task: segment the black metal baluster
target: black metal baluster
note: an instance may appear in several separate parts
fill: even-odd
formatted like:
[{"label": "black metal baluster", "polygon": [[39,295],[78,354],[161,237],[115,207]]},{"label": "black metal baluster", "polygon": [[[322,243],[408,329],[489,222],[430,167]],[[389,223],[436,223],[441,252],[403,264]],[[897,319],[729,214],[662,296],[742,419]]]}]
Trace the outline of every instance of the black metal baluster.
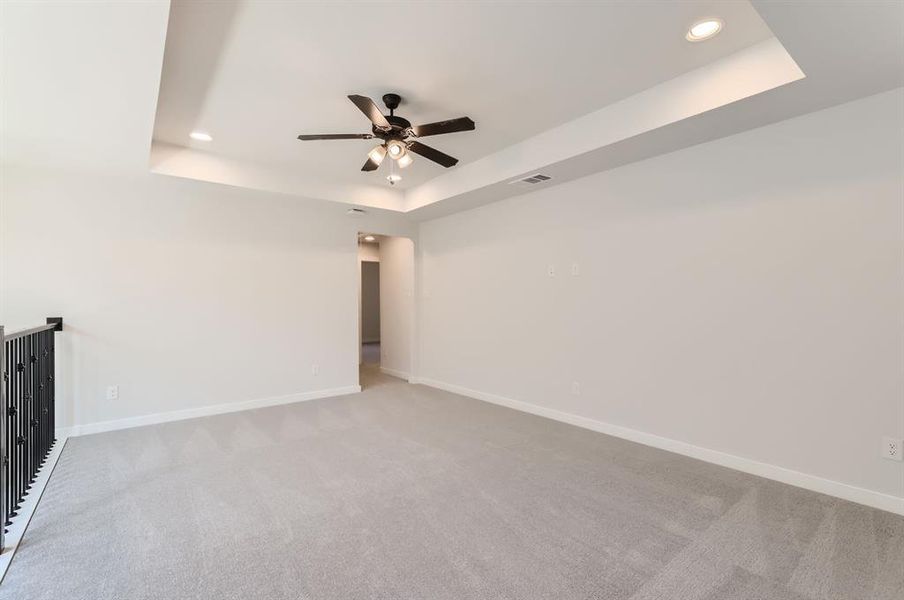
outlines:
[{"label": "black metal baluster", "polygon": [[40,334],[33,335],[33,375],[32,398],[30,409],[30,418],[28,423],[29,439],[30,472],[29,485],[33,485],[38,469],[38,438],[36,434],[36,426],[41,393],[40,388],[41,384],[40,377],[40,348],[41,350]]},{"label": "black metal baluster", "polygon": [[56,384],[55,379],[55,337],[52,333],[50,336],[50,359],[49,364],[50,370],[49,379],[50,399],[49,424],[50,434],[48,439],[51,440],[51,446],[56,442],[55,425],[55,388]]},{"label": "black metal baluster", "polygon": [[6,395],[2,418],[5,431],[6,446],[4,484],[4,491],[6,499],[6,512],[4,525],[10,525],[11,513],[15,504],[14,493],[12,486],[14,468],[11,462],[15,446],[15,440],[12,425],[14,416],[12,412],[14,404],[14,398],[15,390],[14,385],[16,364],[14,342],[4,343],[6,355],[7,367],[5,378]]},{"label": "black metal baluster", "polygon": [[43,367],[44,363],[43,351],[44,343],[44,331],[35,335],[36,345],[36,355],[37,361],[35,367],[35,394],[32,419],[30,423],[31,436],[33,440],[32,448],[33,464],[33,479],[37,477],[43,459],[42,452],[42,433],[40,428],[44,397]]},{"label": "black metal baluster", "polygon": [[2,342],[4,355],[3,374],[3,387],[4,393],[2,406],[0,406],[1,413],[0,418],[0,426],[3,430],[2,484],[3,504],[3,511],[0,515],[2,519],[2,526],[6,526],[9,520],[9,514],[12,505],[11,501],[9,459],[10,446],[9,417],[11,374],[13,370],[12,354],[10,348],[11,344],[7,344],[0,335],[0,342]]},{"label": "black metal baluster", "polygon": [[29,462],[30,466],[29,473],[29,487],[33,486],[34,481],[38,470],[37,451],[37,445],[38,441],[35,428],[40,398],[40,333],[32,336],[32,382],[32,395],[30,405],[28,425],[28,441]]},{"label": "black metal baluster", "polygon": [[49,425],[50,419],[50,408],[53,400],[52,389],[52,381],[50,375],[52,371],[51,365],[54,359],[51,349],[54,334],[53,331],[48,331],[46,335],[45,344],[45,360],[44,383],[45,387],[44,406],[42,414],[44,433],[43,439],[44,439],[43,461],[45,462],[49,454],[53,437],[51,429]]},{"label": "black metal baluster", "polygon": [[36,373],[37,357],[35,353],[36,349],[36,339],[34,335],[28,336],[29,344],[29,391],[27,403],[27,411],[24,425],[26,441],[25,446],[27,464],[26,477],[26,489],[30,490],[32,486],[34,468],[33,453],[33,438],[31,424],[34,413],[34,406],[36,390]]},{"label": "black metal baluster", "polygon": [[27,432],[24,421],[27,417],[27,404],[29,392],[29,382],[30,366],[29,362],[30,348],[27,336],[21,339],[21,352],[20,361],[23,366],[20,381],[19,405],[17,415],[17,428],[19,433],[18,446],[19,453],[18,488],[18,500],[17,504],[21,506],[23,500],[27,493],[26,487],[27,475],[27,454],[25,444],[25,439]]},{"label": "black metal baluster", "polygon": [[44,453],[44,462],[49,454],[53,439],[52,432],[49,425],[50,417],[50,408],[52,401],[52,382],[50,377],[51,369],[51,365],[54,359],[51,350],[54,335],[53,331],[48,331],[46,335],[45,356],[45,371],[44,375],[45,395],[45,402],[42,415],[43,419],[44,435]]},{"label": "black metal baluster", "polygon": [[42,348],[42,334],[36,334],[33,341],[34,345],[33,349],[35,361],[34,364],[34,374],[33,393],[31,411],[31,417],[29,421],[29,437],[30,443],[29,448],[31,465],[30,478],[30,484],[33,485],[35,478],[36,480],[40,460],[39,453],[40,449],[39,445],[40,439],[37,433],[37,427],[42,394],[41,368],[42,360],[41,356]]},{"label": "black metal baluster", "polygon": [[34,450],[35,462],[35,478],[40,471],[44,460],[44,450],[43,413],[45,402],[45,391],[46,386],[44,378],[44,374],[46,361],[45,349],[46,339],[46,332],[41,332],[37,335],[38,339],[38,349],[37,380],[38,384],[37,397],[37,401],[35,405],[35,414],[32,423],[32,429],[35,440]]},{"label": "black metal baluster", "polygon": [[15,341],[16,351],[16,363],[15,388],[13,414],[14,439],[14,456],[13,489],[14,493],[13,504],[14,508],[13,517],[17,514],[19,506],[20,490],[21,446],[19,426],[20,418],[20,408],[25,364],[22,360],[23,341],[20,339]]},{"label": "black metal baluster", "polygon": [[25,351],[24,358],[26,366],[25,373],[25,384],[23,398],[23,405],[21,415],[21,427],[23,443],[22,446],[22,498],[26,497],[30,488],[30,474],[31,464],[29,450],[29,424],[31,413],[31,401],[33,394],[33,373],[34,369],[33,350],[33,343],[32,336],[27,336],[24,338],[25,344]]},{"label": "black metal baluster", "polygon": [[12,421],[13,419],[13,450],[14,454],[13,489],[14,494],[13,501],[13,505],[14,509],[13,516],[17,514],[20,502],[20,491],[21,447],[19,427],[19,416],[21,400],[24,365],[22,359],[23,341],[20,339],[15,342],[16,363],[14,400]]},{"label": "black metal baluster", "polygon": [[41,366],[39,374],[40,386],[40,400],[36,428],[37,426],[39,445],[38,449],[39,465],[41,469],[46,459],[47,447],[46,417],[48,400],[47,395],[47,367],[49,351],[47,347],[48,341],[48,335],[52,336],[52,332],[41,332],[41,352],[39,360]]},{"label": "black metal baluster", "polygon": [[19,507],[20,491],[21,447],[19,424],[20,420],[19,416],[21,400],[23,375],[25,366],[22,361],[23,339],[17,339],[14,343],[15,348],[16,368],[14,379],[13,407],[11,412],[13,433],[11,437],[13,448],[12,455],[13,459],[12,478],[11,476],[13,495],[12,510],[12,516],[16,516]]},{"label": "black metal baluster", "polygon": [[47,338],[47,331],[40,334],[41,340],[41,353],[39,356],[39,382],[40,401],[38,405],[38,412],[35,423],[36,431],[39,444],[36,451],[38,467],[39,471],[41,469],[45,460],[45,446],[46,442],[45,423],[45,414],[47,398],[46,393],[47,384],[46,379],[47,349],[46,350]]},{"label": "black metal baluster", "polygon": [[5,540],[8,500],[7,492],[8,486],[6,478],[7,470],[7,459],[6,408],[8,393],[7,385],[8,379],[8,365],[9,359],[5,340],[4,327],[0,324],[0,552],[5,546]]},{"label": "black metal baluster", "polygon": [[33,341],[30,335],[24,338],[25,346],[25,353],[23,357],[26,365],[25,372],[25,380],[22,411],[20,417],[20,423],[23,441],[22,446],[22,490],[21,497],[24,498],[28,496],[28,492],[30,488],[30,472],[31,464],[29,450],[29,429],[28,424],[30,419],[31,409],[31,401],[33,393]]}]

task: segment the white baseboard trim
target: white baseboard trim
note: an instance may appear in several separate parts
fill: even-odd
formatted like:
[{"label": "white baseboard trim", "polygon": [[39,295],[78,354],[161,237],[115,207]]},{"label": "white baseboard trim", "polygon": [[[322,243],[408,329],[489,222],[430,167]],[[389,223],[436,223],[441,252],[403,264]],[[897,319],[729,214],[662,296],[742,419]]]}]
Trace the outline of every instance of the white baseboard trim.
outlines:
[{"label": "white baseboard trim", "polygon": [[397,370],[384,367],[380,366],[380,372],[385,374],[405,380],[411,382],[409,373]]},{"label": "white baseboard trim", "polygon": [[68,439],[57,434],[56,441],[43,466],[36,477],[31,489],[21,504],[4,538],[4,545],[0,554],[0,583],[1,583],[18,548],[34,513],[39,503],[47,484]]},{"label": "white baseboard trim", "polygon": [[341,387],[238,402],[221,404],[154,414],[73,426],[74,427],[57,429],[57,436],[73,437],[168,422],[274,406],[356,393],[361,391],[360,385]]},{"label": "white baseboard trim", "polygon": [[897,514],[904,515],[904,498],[897,497],[773,465],[697,446],[691,444],[545,407],[427,378],[412,378],[411,383],[417,383],[573,425],[683,455],[733,469]]}]

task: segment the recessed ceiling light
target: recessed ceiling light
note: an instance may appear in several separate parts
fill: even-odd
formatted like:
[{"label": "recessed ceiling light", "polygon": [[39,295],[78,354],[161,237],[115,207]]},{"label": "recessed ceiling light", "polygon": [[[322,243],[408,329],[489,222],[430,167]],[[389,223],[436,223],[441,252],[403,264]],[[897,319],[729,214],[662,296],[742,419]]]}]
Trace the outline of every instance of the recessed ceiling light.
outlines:
[{"label": "recessed ceiling light", "polygon": [[368,242],[373,242],[377,239],[375,237],[371,235],[368,235],[363,238],[363,239]]},{"label": "recessed ceiling light", "polygon": [[686,39],[691,42],[696,42],[706,40],[711,38],[718,34],[723,29],[723,22],[719,19],[707,19],[695,23],[688,31],[686,35]]},{"label": "recessed ceiling light", "polygon": [[196,131],[190,132],[190,138],[194,139],[194,140],[207,142],[212,141],[212,137],[208,133]]}]

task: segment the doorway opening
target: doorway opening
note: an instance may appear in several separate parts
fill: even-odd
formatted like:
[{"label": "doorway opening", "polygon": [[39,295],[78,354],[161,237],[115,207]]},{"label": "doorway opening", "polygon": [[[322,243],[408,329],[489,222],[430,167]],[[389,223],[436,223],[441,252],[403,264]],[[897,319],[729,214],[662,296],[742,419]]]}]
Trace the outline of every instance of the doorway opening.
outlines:
[{"label": "doorway opening", "polygon": [[361,341],[360,364],[379,367],[380,363],[380,278],[379,243],[374,236],[367,236],[375,241],[364,241],[359,245],[361,286],[361,302],[360,321]]},{"label": "doorway opening", "polygon": [[359,383],[364,389],[386,381],[386,377],[396,377],[409,380],[411,372],[413,340],[414,288],[414,245],[411,239],[368,232],[358,232],[359,291],[358,339],[359,349]]}]

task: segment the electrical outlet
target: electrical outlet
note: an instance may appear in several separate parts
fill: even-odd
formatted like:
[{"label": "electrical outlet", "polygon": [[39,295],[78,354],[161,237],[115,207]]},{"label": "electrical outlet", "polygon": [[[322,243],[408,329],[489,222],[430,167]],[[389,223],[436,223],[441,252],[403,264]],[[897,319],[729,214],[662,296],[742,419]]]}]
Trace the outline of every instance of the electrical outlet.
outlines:
[{"label": "electrical outlet", "polygon": [[551,264],[550,263],[547,267],[547,273],[549,277],[555,277],[556,273],[555,265]]},{"label": "electrical outlet", "polygon": [[896,461],[900,461],[904,460],[904,440],[890,437],[882,437],[881,455],[883,458]]},{"label": "electrical outlet", "polygon": [[574,395],[580,395],[580,386],[579,382],[575,381],[571,383],[571,393]]},{"label": "electrical outlet", "polygon": [[580,265],[577,263],[573,263],[571,266],[571,275],[574,276],[579,276],[580,274]]},{"label": "electrical outlet", "polygon": [[106,390],[106,400],[114,400],[118,399],[119,395],[119,389],[118,385],[109,385]]},{"label": "electrical outlet", "polygon": [[311,366],[311,372],[313,376],[315,376],[319,375],[319,365],[315,364]]}]

